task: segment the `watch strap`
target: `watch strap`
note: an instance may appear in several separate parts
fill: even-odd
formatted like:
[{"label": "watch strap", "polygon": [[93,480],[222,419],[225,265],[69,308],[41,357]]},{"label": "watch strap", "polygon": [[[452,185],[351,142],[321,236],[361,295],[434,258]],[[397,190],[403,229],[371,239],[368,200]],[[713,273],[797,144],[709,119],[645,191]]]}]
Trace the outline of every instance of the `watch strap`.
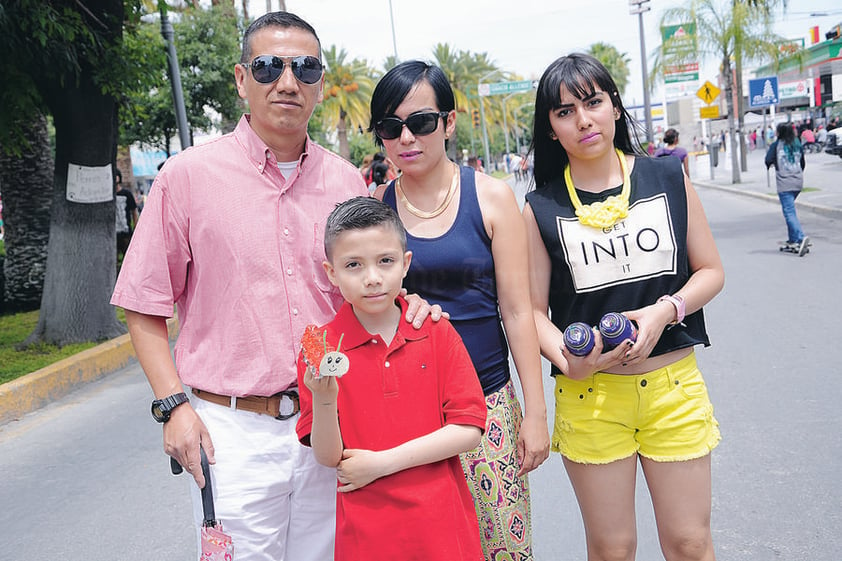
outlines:
[{"label": "watch strap", "polygon": [[189,401],[186,392],[180,392],[159,400],[154,400],[152,405],[153,409],[153,417],[154,415],[154,408],[157,403],[163,415],[163,419],[155,419],[161,422],[167,422],[169,419],[171,411],[180,405]]}]

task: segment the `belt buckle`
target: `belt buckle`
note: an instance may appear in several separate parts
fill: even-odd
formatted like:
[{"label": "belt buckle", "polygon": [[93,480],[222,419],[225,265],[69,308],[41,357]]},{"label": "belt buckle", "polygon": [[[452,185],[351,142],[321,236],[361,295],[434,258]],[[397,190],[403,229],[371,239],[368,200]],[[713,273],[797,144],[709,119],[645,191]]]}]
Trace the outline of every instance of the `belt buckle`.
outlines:
[{"label": "belt buckle", "polygon": [[[279,413],[275,418],[279,420],[287,420],[299,413],[300,407],[298,392],[294,390],[285,390],[276,394],[280,397],[279,408]],[[284,409],[285,397],[288,398],[291,403],[291,412],[287,413],[282,412]]]}]

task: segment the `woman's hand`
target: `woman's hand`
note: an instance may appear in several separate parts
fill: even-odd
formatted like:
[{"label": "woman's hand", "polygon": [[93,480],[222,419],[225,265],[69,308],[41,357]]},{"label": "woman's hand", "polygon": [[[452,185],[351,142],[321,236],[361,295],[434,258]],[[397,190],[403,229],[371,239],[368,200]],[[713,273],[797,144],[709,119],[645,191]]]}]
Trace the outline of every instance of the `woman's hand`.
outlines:
[{"label": "woman's hand", "polygon": [[580,380],[592,375],[597,372],[604,371],[627,361],[626,355],[634,345],[630,340],[626,340],[610,351],[603,353],[604,346],[601,334],[597,329],[593,329],[594,341],[594,347],[588,355],[578,356],[570,352],[562,343],[559,345],[567,363],[567,369],[563,371],[567,377],[576,380]]},{"label": "woman's hand", "polygon": [[622,364],[623,366],[641,363],[647,359],[663,333],[665,328],[675,319],[676,309],[669,301],[662,301],[651,305],[624,313],[628,318],[636,323],[638,331],[636,342],[624,353]]},{"label": "woman's hand", "polygon": [[546,416],[536,415],[532,416],[526,415],[523,419],[517,439],[517,451],[518,457],[521,461],[521,465],[517,475],[522,476],[535,469],[548,458],[550,443],[548,425]]},{"label": "woman's hand", "polygon": [[405,318],[407,322],[412,322],[414,329],[420,329],[424,321],[429,316],[435,322],[439,321],[442,317],[449,319],[449,314],[443,311],[438,304],[431,305],[417,294],[407,294],[406,288],[401,288],[401,294],[408,303],[407,312]]}]

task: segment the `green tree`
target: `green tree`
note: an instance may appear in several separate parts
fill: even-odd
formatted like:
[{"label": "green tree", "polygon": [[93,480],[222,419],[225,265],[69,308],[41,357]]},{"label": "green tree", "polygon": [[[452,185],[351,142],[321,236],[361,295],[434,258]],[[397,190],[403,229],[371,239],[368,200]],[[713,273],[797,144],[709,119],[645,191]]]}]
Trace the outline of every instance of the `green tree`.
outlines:
[{"label": "green tree", "polygon": [[[738,138],[735,118],[742,122],[743,116],[735,102],[735,82],[730,63],[737,60],[741,66],[745,62],[774,60],[778,55],[778,45],[785,40],[773,32],[768,10],[749,3],[732,4],[732,0],[691,0],[689,7],[679,7],[666,10],[662,15],[661,24],[692,21],[696,22],[697,50],[687,43],[670,40],[664,44],[661,53],[668,51],[669,55],[658,54],[652,73],[663,75],[665,65],[680,64],[706,56],[717,57],[721,63],[720,71],[728,113],[729,138],[732,148],[742,144]],[[732,183],[739,183],[741,167],[737,150],[731,149]]]},{"label": "green tree", "polygon": [[336,128],[339,145],[338,153],[350,162],[351,156],[348,140],[348,128],[362,130],[367,128],[370,120],[370,109],[369,105],[375,81],[371,78],[372,72],[365,60],[356,59],[346,62],[347,52],[334,45],[322,52],[326,66],[324,84],[324,97],[320,114],[328,129]]},{"label": "green tree", "polygon": [[[180,13],[173,25],[188,124],[191,130],[191,140],[194,133],[215,130],[227,132],[233,129],[244,108],[237,94],[233,78],[233,68],[240,58],[239,37],[241,33],[236,13],[231,5],[217,5],[206,9],[188,8]],[[177,126],[168,74],[165,45],[160,33],[160,23],[142,23],[135,34],[127,35],[124,48],[124,58],[143,66],[145,79],[129,84],[124,94],[124,104],[120,114],[122,144],[139,143],[163,150],[171,155],[170,139],[177,135]]]},{"label": "green tree", "polygon": [[[467,114],[472,108],[479,108],[480,99],[477,92],[477,85],[480,79],[498,69],[489,59],[486,53],[476,54],[465,51],[454,51],[447,43],[438,43],[433,50],[435,64],[440,67],[448,79],[453,89],[457,114]],[[449,156],[453,159],[459,159],[456,153],[457,147],[461,144],[459,139],[462,129],[458,125],[456,131],[449,141],[448,146]]]},{"label": "green tree", "polygon": [[[114,284],[116,265],[115,236],[115,210],[111,178],[95,172],[114,163],[117,141],[117,94],[131,69],[120,57],[124,19],[137,17],[139,5],[133,0],[53,0],[49,1],[18,0],[3,3],[0,9],[0,38],[4,56],[0,57],[0,70],[4,77],[0,92],[0,133],[5,150],[20,150],[24,146],[20,115],[29,116],[42,112],[52,115],[56,136],[55,164],[51,192],[52,203],[46,272],[38,324],[28,342],[44,341],[61,345],[72,342],[108,339],[125,331],[108,302]],[[110,200],[90,204],[67,201],[69,172],[80,170],[96,178],[88,185],[108,194]]]},{"label": "green tree", "polygon": [[609,72],[617,85],[620,95],[624,95],[629,79],[630,72],[629,67],[630,59],[627,53],[621,53],[612,45],[602,42],[593,43],[586,52],[591,55],[601,62]]}]

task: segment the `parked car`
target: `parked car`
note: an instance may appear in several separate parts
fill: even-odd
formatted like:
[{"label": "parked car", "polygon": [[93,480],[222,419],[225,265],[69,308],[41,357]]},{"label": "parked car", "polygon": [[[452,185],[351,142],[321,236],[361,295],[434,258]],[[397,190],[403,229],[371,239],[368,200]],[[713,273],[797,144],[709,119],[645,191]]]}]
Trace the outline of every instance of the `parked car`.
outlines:
[{"label": "parked car", "polygon": [[827,140],[825,146],[825,152],[829,154],[838,156],[842,159],[842,126],[828,131]]}]

